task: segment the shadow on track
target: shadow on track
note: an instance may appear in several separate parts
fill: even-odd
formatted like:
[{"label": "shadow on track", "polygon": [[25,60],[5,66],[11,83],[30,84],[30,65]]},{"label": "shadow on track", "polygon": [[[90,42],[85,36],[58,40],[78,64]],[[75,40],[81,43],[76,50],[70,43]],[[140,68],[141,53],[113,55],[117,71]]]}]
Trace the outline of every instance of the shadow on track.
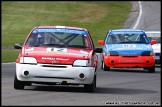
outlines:
[{"label": "shadow on track", "polygon": [[[126,95],[137,94],[152,93],[159,93],[156,91],[148,90],[140,89],[136,89],[120,88],[116,88],[108,87],[110,88],[102,87],[97,87],[97,90],[96,88],[95,92],[89,94],[119,94],[123,95],[122,94]],[[67,92],[82,93],[88,93],[84,91],[84,87],[78,86],[77,87],[71,86],[39,86],[35,85],[33,86],[29,86],[33,88],[32,89],[28,88],[25,88],[25,90],[36,91],[40,91],[55,92]]]},{"label": "shadow on track", "polygon": [[96,91],[95,92],[95,93],[104,94],[121,94],[122,96],[122,94],[126,95],[137,94],[152,93],[159,93],[156,91],[149,90],[139,89],[135,89],[121,88],[116,88],[108,87],[110,88],[102,87],[98,87]]},{"label": "shadow on track", "polygon": [[61,85],[39,85],[35,84],[37,85],[28,86],[24,89],[27,90],[28,90],[32,91],[30,90],[35,91],[41,91],[56,92],[78,92],[76,93],[80,92],[82,93],[83,91],[84,93],[84,87],[82,86],[75,86]]}]

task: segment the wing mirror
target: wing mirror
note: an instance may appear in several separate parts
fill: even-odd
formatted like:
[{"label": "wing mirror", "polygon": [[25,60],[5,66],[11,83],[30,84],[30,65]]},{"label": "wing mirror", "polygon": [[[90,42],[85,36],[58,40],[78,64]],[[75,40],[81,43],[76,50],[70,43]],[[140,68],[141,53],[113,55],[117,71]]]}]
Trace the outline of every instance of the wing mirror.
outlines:
[{"label": "wing mirror", "polygon": [[152,40],[150,41],[151,45],[156,44],[158,42],[156,40]]},{"label": "wing mirror", "polygon": [[98,44],[100,45],[104,45],[104,40],[98,40]]},{"label": "wing mirror", "polygon": [[102,53],[103,51],[103,49],[101,48],[96,48],[95,47],[94,52],[98,53]]},{"label": "wing mirror", "polygon": [[20,43],[14,45],[15,50],[16,49],[21,49],[22,48],[22,44],[18,44]]}]

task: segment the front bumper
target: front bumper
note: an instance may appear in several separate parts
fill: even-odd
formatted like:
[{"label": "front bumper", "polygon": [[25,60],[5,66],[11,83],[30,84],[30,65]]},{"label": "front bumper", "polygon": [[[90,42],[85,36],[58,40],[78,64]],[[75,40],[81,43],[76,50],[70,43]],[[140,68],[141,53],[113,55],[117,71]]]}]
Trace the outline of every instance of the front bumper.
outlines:
[{"label": "front bumper", "polygon": [[[38,82],[44,82],[55,83],[59,83],[66,82],[68,84],[91,84],[93,81],[94,75],[96,75],[95,68],[93,67],[74,67],[71,65],[58,65],[40,64],[35,65],[27,64],[22,64],[16,63],[16,73],[17,79],[21,81]],[[82,78],[80,78],[79,74],[84,74],[84,77]],[[27,75],[24,74],[25,71],[28,71],[29,74]]]},{"label": "front bumper", "polygon": [[119,67],[124,68],[124,67],[129,68],[134,68],[134,67],[138,68],[149,67],[153,67],[155,64],[155,60],[154,56],[139,56],[133,57],[129,56],[131,57],[127,56],[125,57],[123,56],[105,56],[104,59],[105,65],[109,67],[117,67],[121,68]]}]

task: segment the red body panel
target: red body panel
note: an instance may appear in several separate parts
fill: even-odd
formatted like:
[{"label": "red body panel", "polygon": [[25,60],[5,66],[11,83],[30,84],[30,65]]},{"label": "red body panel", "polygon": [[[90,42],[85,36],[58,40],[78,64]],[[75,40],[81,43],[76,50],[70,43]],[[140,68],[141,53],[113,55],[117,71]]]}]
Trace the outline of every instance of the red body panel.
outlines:
[{"label": "red body panel", "polygon": [[124,67],[128,68],[126,67],[130,68],[134,68],[134,67],[138,68],[138,67],[140,68],[145,67],[149,67],[154,66],[154,62],[155,62],[154,56],[142,56],[132,57],[116,56],[104,56],[104,61],[106,65],[106,66],[110,67],[114,67],[121,68],[119,67],[124,68]]},{"label": "red body panel", "polygon": [[[83,60],[87,60],[91,58],[91,57],[88,56],[92,56],[92,50],[86,49],[70,48],[62,48],[60,49],[65,49],[66,51],[67,52],[51,51],[46,51],[51,48],[52,50],[52,47],[25,47],[22,49],[22,53],[19,54],[22,56],[28,57],[32,57],[36,58],[37,62],[40,63],[48,63],[48,64],[50,63],[55,64],[53,63],[62,64],[73,64],[73,62],[77,59]],[[61,48],[57,48],[55,49],[59,49]],[[19,62],[19,60],[16,61]],[[54,61],[56,62],[53,62]]]}]

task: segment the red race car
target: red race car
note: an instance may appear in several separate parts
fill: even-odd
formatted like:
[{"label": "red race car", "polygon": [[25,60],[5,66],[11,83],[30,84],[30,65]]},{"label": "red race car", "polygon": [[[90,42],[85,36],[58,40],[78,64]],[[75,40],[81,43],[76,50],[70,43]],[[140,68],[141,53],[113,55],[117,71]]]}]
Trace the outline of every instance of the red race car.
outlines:
[{"label": "red race car", "polygon": [[24,89],[24,86],[27,86],[33,84],[31,83],[62,85],[69,85],[67,84],[74,85],[84,85],[85,90],[91,92],[89,91],[93,92],[96,87],[96,75],[97,75],[96,71],[98,63],[96,55],[97,52],[100,53],[102,52],[102,48],[95,48],[90,34],[85,28],[81,28],[64,26],[40,26],[33,28],[31,32],[29,34],[23,45],[19,44],[14,45],[15,49],[21,49],[20,53],[16,61],[16,72],[14,82],[14,88],[17,89]]}]

